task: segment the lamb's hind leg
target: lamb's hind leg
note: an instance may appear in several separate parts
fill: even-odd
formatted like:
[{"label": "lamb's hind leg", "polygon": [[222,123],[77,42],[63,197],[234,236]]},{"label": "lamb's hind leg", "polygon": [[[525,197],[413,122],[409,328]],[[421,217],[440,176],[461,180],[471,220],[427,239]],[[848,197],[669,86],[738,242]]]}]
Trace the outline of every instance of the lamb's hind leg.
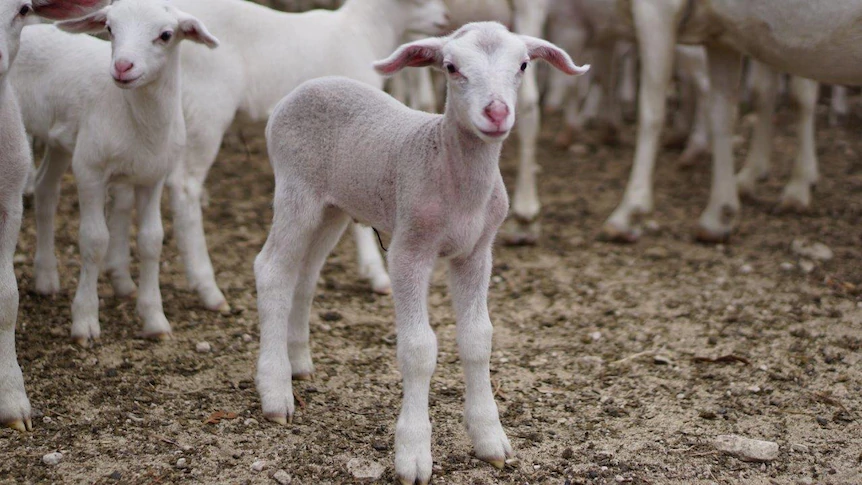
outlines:
[{"label": "lamb's hind leg", "polygon": [[160,206],[161,196],[164,182],[160,182],[153,186],[140,187],[136,188],[135,197],[139,216],[138,251],[140,258],[140,290],[137,301],[137,313],[144,322],[142,334],[145,337],[163,339],[167,338],[171,332],[171,327],[164,313],[159,283],[159,268],[164,236]]},{"label": "lamb's hind leg", "polygon": [[372,229],[358,224],[353,224],[353,233],[357,249],[360,276],[371,283],[372,289],[375,293],[386,295],[391,293],[391,282],[384,263],[378,248],[379,243]]},{"label": "lamb's hind leg", "polygon": [[60,187],[61,179],[71,163],[71,156],[61,149],[50,146],[46,148],[42,162],[37,171],[35,191],[35,205],[37,236],[37,246],[34,264],[35,289],[37,293],[45,295],[53,295],[60,291],[59,276],[55,252],[54,221],[60,193]]},{"label": "lamb's hind leg", "polygon": [[792,171],[790,180],[783,192],[780,205],[782,209],[799,210],[804,210],[809,207],[811,200],[811,190],[819,178],[815,138],[815,111],[819,86],[819,82],[797,77],[792,77],[790,87],[791,94],[798,110],[797,135],[799,142],[799,147]]},{"label": "lamb's hind leg", "polygon": [[[287,424],[294,412],[290,348],[300,346],[304,340],[307,355],[308,313],[314,286],[310,281],[300,282],[303,276],[316,283],[317,274],[310,275],[313,265],[306,259],[313,254],[324,260],[327,253],[321,245],[314,247],[316,242],[323,238],[331,249],[344,227],[343,215],[328,212],[312,198],[298,200],[300,190],[276,188],[273,224],[268,238],[254,265],[258,297],[258,309],[260,320],[260,353],[257,366],[256,383],[264,414],[269,419],[281,424]],[[310,355],[306,362],[295,362],[310,372]],[[306,321],[297,323],[292,318],[304,317]],[[303,302],[296,301],[297,296],[305,297]],[[316,262],[318,271],[322,261]]]},{"label": "lamb's hind leg", "polygon": [[131,220],[135,197],[134,192],[130,186],[124,185],[118,185],[112,188],[112,201],[108,222],[110,239],[106,263],[106,271],[110,277],[115,296],[123,298],[134,296],[137,288],[130,275],[130,249],[129,245]]}]

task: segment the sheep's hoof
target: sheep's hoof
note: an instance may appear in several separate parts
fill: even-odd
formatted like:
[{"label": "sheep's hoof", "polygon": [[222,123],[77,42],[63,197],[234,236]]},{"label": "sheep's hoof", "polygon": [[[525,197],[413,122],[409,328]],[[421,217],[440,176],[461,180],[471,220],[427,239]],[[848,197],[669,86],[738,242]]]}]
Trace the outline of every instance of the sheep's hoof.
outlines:
[{"label": "sheep's hoof", "polygon": [[385,283],[387,284],[372,285],[372,290],[375,294],[382,295],[390,295],[392,292],[391,283]]},{"label": "sheep's hoof", "polygon": [[4,426],[23,433],[25,432],[32,431],[32,421],[28,418],[24,419],[18,419],[5,423],[4,422]]},{"label": "sheep's hoof", "polygon": [[272,415],[265,415],[266,419],[282,426],[286,426],[292,423],[293,418],[292,416]]},{"label": "sheep's hoof", "polygon": [[481,460],[486,462],[498,469],[503,469],[505,466],[505,459],[499,458],[483,458],[479,457]]},{"label": "sheep's hoof", "polygon": [[723,230],[715,231],[700,226],[695,232],[695,240],[701,243],[710,244],[725,244],[729,242],[730,238],[730,230]]},{"label": "sheep's hoof", "polygon": [[779,212],[781,213],[802,214],[807,212],[809,207],[802,201],[796,198],[788,197],[781,200],[778,207]]},{"label": "sheep's hoof", "polygon": [[169,332],[155,332],[149,333],[143,332],[139,334],[139,338],[160,342],[164,342],[169,341],[173,339],[172,333],[168,331]]},{"label": "sheep's hoof", "polygon": [[217,312],[223,314],[229,314],[231,311],[231,307],[226,300],[223,300],[217,304],[211,306],[207,306],[207,310]]},{"label": "sheep's hoof", "polygon": [[400,477],[398,477],[399,483],[402,485],[428,485],[428,481],[421,480],[417,478],[415,481],[410,480],[406,478]]},{"label": "sheep's hoof", "polygon": [[72,337],[73,343],[82,348],[88,348],[90,345],[90,339],[87,337]]},{"label": "sheep's hoof", "polygon": [[514,215],[509,221],[505,230],[500,232],[500,239],[503,244],[507,246],[537,246],[540,233],[540,226],[538,218],[530,219]]},{"label": "sheep's hoof", "polygon": [[312,381],[315,374],[311,373],[299,373],[297,374],[293,374],[291,378],[295,381]]},{"label": "sheep's hoof", "polygon": [[618,243],[631,244],[638,242],[640,235],[639,231],[632,229],[623,229],[612,223],[606,223],[602,228],[599,234],[599,239],[603,241]]}]

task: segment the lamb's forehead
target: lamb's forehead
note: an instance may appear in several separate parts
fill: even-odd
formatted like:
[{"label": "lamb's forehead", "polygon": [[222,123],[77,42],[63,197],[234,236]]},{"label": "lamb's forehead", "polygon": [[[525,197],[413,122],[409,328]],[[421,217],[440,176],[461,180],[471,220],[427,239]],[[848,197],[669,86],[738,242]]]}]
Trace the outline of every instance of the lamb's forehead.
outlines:
[{"label": "lamb's forehead", "polygon": [[109,21],[115,19],[135,19],[142,22],[167,23],[172,21],[176,23],[176,16],[172,14],[169,8],[170,4],[167,0],[112,0],[108,16]]},{"label": "lamb's forehead", "polygon": [[527,49],[523,41],[517,36],[508,31],[503,25],[496,22],[478,22],[465,25],[453,33],[444,47],[444,54],[455,55],[462,54],[476,55],[480,54],[488,56],[505,55],[521,57],[526,55]]}]

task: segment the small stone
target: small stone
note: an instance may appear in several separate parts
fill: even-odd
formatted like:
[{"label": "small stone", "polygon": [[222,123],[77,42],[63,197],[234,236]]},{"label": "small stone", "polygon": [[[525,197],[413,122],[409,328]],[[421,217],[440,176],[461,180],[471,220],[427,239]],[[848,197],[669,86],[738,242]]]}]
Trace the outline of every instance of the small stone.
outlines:
[{"label": "small stone", "polygon": [[42,418],[43,422],[43,423],[48,424],[52,423],[53,419],[49,416],[45,416]]},{"label": "small stone", "polygon": [[801,271],[806,274],[809,274],[814,271],[815,267],[814,263],[808,260],[800,260],[798,264]]},{"label": "small stone", "polygon": [[677,399],[680,400],[685,399],[686,395],[685,393],[678,393],[676,396]]},{"label": "small stone", "polygon": [[802,240],[796,239],[791,244],[791,251],[800,256],[812,259],[816,261],[828,261],[833,259],[834,255],[833,251],[823,243],[817,242],[807,246]]},{"label": "small stone", "polygon": [[649,248],[643,254],[648,258],[654,260],[662,260],[668,258],[669,254],[668,250],[663,247],[657,246]]},{"label": "small stone", "polygon": [[54,452],[46,454],[41,458],[43,463],[49,466],[56,466],[62,461],[64,456],[61,452]]},{"label": "small stone", "polygon": [[491,279],[491,280],[494,284],[498,284],[503,282],[503,278],[497,275],[494,275]]},{"label": "small stone", "polygon": [[259,424],[257,420],[253,418],[248,418],[244,420],[244,425],[248,427],[249,426],[256,426]]},{"label": "small stone", "polygon": [[329,322],[336,322],[342,320],[343,316],[339,312],[335,311],[327,311],[329,312],[324,312],[320,314],[320,318],[324,321]]},{"label": "small stone", "polygon": [[248,343],[252,342],[253,339],[252,339],[251,335],[247,334],[243,334],[241,337],[241,338],[244,343]]},{"label": "small stone", "polygon": [[754,270],[751,264],[743,264],[740,268],[740,273],[743,274],[751,274]]},{"label": "small stone", "polygon": [[348,461],[347,466],[348,471],[355,479],[365,479],[378,480],[383,475],[385,468],[383,465],[375,461],[359,458],[353,458]]},{"label": "small stone", "polygon": [[582,144],[574,144],[569,147],[569,152],[576,156],[583,157],[589,155],[589,149],[586,145]]},{"label": "small stone", "polygon": [[825,427],[828,425],[829,421],[827,418],[821,416],[817,416],[816,419],[817,422],[820,426]]},{"label": "small stone", "polygon": [[643,226],[646,232],[653,234],[658,233],[661,229],[661,227],[657,221],[651,219],[644,222]]},{"label": "small stone", "polygon": [[266,467],[266,462],[261,460],[260,460],[253,462],[250,468],[251,468],[252,472],[257,473],[259,473],[263,471]]},{"label": "small stone", "polygon": [[119,481],[122,477],[121,471],[115,470],[107,477],[110,479],[115,481]]},{"label": "small stone", "polygon": [[810,450],[808,446],[803,444],[792,444],[790,449],[794,452],[799,453],[808,453]]},{"label": "small stone", "polygon": [[274,473],[272,477],[275,481],[281,485],[289,485],[292,480],[291,476],[284,470],[279,470]]},{"label": "small stone", "polygon": [[563,452],[562,454],[562,458],[568,460],[573,458],[574,456],[574,452],[572,448],[566,448]]},{"label": "small stone", "polygon": [[777,443],[768,441],[753,439],[737,435],[719,435],[713,442],[714,447],[718,450],[734,456],[743,461],[752,462],[767,462],[775,460],[778,456],[779,451],[779,447]]},{"label": "small stone", "polygon": [[376,440],[372,442],[372,448],[376,450],[377,451],[386,451],[389,449],[389,445],[385,442],[380,440]]},{"label": "small stone", "polygon": [[752,393],[759,393],[761,392],[761,388],[759,386],[755,385],[748,387],[747,390]]},{"label": "small stone", "polygon": [[188,463],[186,458],[179,458],[176,463],[176,468],[180,469],[184,469],[188,468]]},{"label": "small stone", "polygon": [[590,339],[594,342],[599,341],[602,337],[602,336],[601,332],[596,331],[589,334]]},{"label": "small stone", "polygon": [[207,342],[198,342],[196,345],[195,350],[199,353],[207,353],[211,352],[212,348],[211,346],[212,345]]},{"label": "small stone", "polygon": [[673,364],[670,358],[664,355],[658,354],[660,355],[655,355],[653,358],[653,362],[658,365],[669,365]]},{"label": "small stone", "polygon": [[787,262],[782,262],[780,265],[780,269],[785,272],[789,272],[794,270],[795,266],[791,263]]},{"label": "small stone", "polygon": [[617,483],[623,483],[625,480],[625,478],[621,475],[616,475],[614,479]]},{"label": "small stone", "polygon": [[520,463],[519,459],[514,457],[505,460],[505,465],[509,467],[517,467]]}]

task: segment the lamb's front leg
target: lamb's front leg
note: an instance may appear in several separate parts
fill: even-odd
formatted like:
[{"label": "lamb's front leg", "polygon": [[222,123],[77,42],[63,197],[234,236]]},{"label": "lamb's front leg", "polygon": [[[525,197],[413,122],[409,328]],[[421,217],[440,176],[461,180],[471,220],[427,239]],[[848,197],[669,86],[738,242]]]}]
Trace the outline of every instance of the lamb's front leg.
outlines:
[{"label": "lamb's front leg", "polygon": [[110,235],[106,266],[106,270],[110,277],[115,296],[125,298],[134,296],[137,288],[130,275],[130,249],[129,245],[132,210],[135,200],[135,194],[128,185],[117,185],[112,189],[113,195],[108,222]]},{"label": "lamb's front leg", "polygon": [[137,313],[144,322],[142,336],[150,338],[166,339],[171,335],[171,327],[164,313],[159,284],[159,267],[164,235],[161,217],[160,204],[164,180],[153,186],[136,187],[135,195],[139,217],[138,246],[138,251],[140,258],[140,287],[137,302]]},{"label": "lamb's front leg", "polygon": [[109,235],[104,214],[106,194],[106,188],[102,182],[102,174],[84,170],[80,172],[76,170],[80,211],[79,251],[81,258],[81,268],[77,290],[72,305],[72,326],[71,335],[74,341],[84,347],[90,339],[100,338],[99,313],[99,301],[97,289],[100,268],[104,259],[109,241]]},{"label": "lamb's front leg", "polygon": [[460,358],[464,367],[466,392],[465,401],[465,424],[477,457],[499,468],[503,468],[506,459],[513,456],[513,450],[500,422],[491,384],[489,367],[493,330],[487,307],[487,297],[492,265],[491,247],[487,245],[476,250],[472,256],[451,260],[451,293],[457,320],[457,336]]},{"label": "lamb's front leg", "polygon": [[436,365],[437,346],[436,337],[429,324],[427,302],[427,297],[431,273],[436,256],[433,252],[417,248],[415,243],[411,244],[396,237],[393,241],[388,258],[395,303],[397,334],[397,354],[403,382],[403,402],[395,433],[395,467],[397,475],[402,484],[428,484],[432,473],[431,436],[431,425],[428,412],[428,397],[431,378]]}]

